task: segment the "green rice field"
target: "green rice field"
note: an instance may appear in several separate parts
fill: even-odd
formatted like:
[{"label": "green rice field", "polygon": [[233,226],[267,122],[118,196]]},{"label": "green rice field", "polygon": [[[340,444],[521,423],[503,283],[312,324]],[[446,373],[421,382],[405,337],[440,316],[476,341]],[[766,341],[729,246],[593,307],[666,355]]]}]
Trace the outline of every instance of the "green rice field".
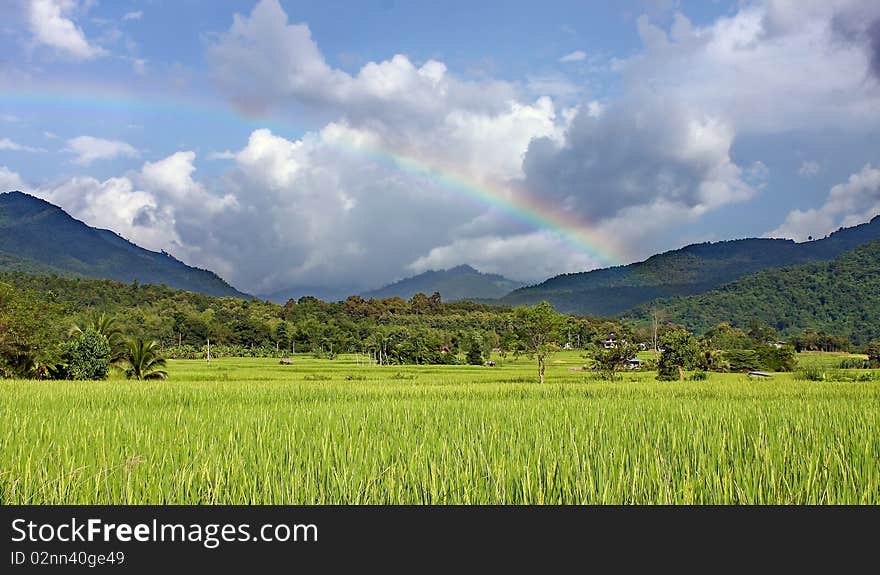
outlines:
[{"label": "green rice field", "polygon": [[[587,372],[575,371],[584,361],[573,351],[553,357],[544,386],[535,383],[534,365],[525,357],[493,367],[447,366],[364,366],[351,355],[332,361],[297,356],[292,367],[261,359],[169,362],[169,380],[137,383],[116,377],[106,382],[0,381],[0,504],[880,504],[880,373],[870,381],[803,381],[788,373],[758,380],[739,374],[711,374],[706,381],[658,382],[652,373],[627,373],[615,383],[600,381]],[[841,356],[804,354],[801,362],[832,368]]]}]

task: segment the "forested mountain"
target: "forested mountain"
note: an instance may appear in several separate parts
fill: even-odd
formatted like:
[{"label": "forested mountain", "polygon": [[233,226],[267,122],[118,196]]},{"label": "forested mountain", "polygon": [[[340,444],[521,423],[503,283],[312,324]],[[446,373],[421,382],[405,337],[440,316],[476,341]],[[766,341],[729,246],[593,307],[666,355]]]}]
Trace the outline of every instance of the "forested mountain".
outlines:
[{"label": "forested mountain", "polygon": [[747,327],[752,319],[762,320],[778,330],[784,336],[798,334],[807,329],[845,336],[858,345],[880,337],[880,239],[852,250],[831,261],[761,271],[702,294],[661,300],[635,310],[627,316],[637,321],[649,322],[652,311],[657,309],[663,320],[683,324],[689,329],[701,333],[722,322],[728,322],[735,326]]},{"label": "forested mountain", "polygon": [[217,296],[251,297],[232,287],[213,272],[188,266],[169,254],[146,250],[126,240],[112,231],[93,228],[74,218],[53,204],[21,192],[0,193],[0,271],[14,271],[112,279],[117,281],[162,284],[175,288]]},{"label": "forested mountain", "polygon": [[830,260],[851,249],[880,238],[880,215],[867,223],[850,228],[841,229],[823,239],[801,243],[780,239],[745,239],[697,244],[653,256],[645,261],[623,266],[557,276],[537,285],[519,289],[499,299],[499,303],[510,305],[531,304],[546,300],[553,304],[559,311],[587,315],[612,316],[659,298],[697,294],[705,292],[737,279],[765,269]]},{"label": "forested mountain", "polygon": [[431,294],[438,291],[444,301],[456,301],[472,299],[485,299],[498,298],[524,285],[500,275],[482,273],[467,264],[445,270],[430,270],[412,277],[406,278],[385,287],[360,294],[366,298],[377,298],[400,297],[408,300],[417,293]]}]

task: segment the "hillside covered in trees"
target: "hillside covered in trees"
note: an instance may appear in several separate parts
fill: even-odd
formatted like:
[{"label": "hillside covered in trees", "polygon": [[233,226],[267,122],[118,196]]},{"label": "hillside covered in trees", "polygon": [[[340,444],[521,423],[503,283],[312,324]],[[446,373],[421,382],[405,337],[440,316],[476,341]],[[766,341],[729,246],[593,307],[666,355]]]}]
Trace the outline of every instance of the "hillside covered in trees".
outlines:
[{"label": "hillside covered in trees", "polygon": [[0,193],[0,271],[24,272],[113,279],[119,281],[149,283],[217,296],[251,297],[232,287],[213,272],[189,266],[165,253],[146,250],[128,241],[112,231],[93,228],[73,218],[60,208],[41,199],[19,192]]},{"label": "hillside covered in trees", "polygon": [[[454,363],[461,360],[460,353],[482,358],[494,347],[516,352],[511,326],[514,309],[466,302],[443,303],[438,295],[417,294],[412,298],[365,299],[355,295],[342,302],[327,303],[308,296],[281,306],[267,301],[212,297],[162,286],[91,279],[9,273],[1,273],[0,286],[0,356],[30,358],[31,363],[51,363],[57,351],[56,343],[65,339],[73,325],[87,325],[101,314],[114,318],[115,324],[125,334],[146,340],[156,340],[163,356],[203,358],[210,339],[214,355],[279,356],[306,352],[329,358],[343,352],[363,353],[382,363]],[[628,334],[627,327],[615,321],[567,316],[555,337],[556,341],[583,344],[604,339],[609,333]]]},{"label": "hillside covered in trees", "polygon": [[702,333],[722,322],[729,322],[734,326],[745,327],[756,318],[770,325],[786,337],[799,334],[808,329],[843,336],[858,346],[880,337],[880,241],[874,241],[842,255],[831,261],[761,271],[702,294],[661,300],[627,313],[627,318],[644,323],[651,322],[651,313],[658,313],[663,320],[682,324],[692,331]]},{"label": "hillside covered in trees", "polygon": [[537,285],[518,289],[497,301],[506,305],[533,304],[546,299],[560,311],[584,315],[613,316],[656,299],[703,293],[750,274],[767,269],[830,260],[856,247],[880,238],[880,215],[865,224],[839,230],[823,239],[801,243],[779,239],[746,239],[697,244],[653,256],[645,261],[623,266],[557,276]]}]

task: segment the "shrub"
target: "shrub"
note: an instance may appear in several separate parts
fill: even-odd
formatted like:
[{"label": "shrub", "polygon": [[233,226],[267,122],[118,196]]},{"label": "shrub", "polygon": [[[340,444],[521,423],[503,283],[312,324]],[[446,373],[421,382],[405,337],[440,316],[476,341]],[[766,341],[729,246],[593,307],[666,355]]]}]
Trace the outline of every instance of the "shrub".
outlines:
[{"label": "shrub", "polygon": [[79,380],[105,380],[109,372],[111,349],[110,345],[106,337],[91,327],[88,327],[71,340],[64,344],[63,359],[66,368],[64,372],[69,378]]},{"label": "shrub", "polygon": [[862,358],[854,357],[842,359],[838,367],[841,369],[871,369],[873,366],[871,360]]},{"label": "shrub", "polygon": [[692,381],[703,381],[708,380],[708,371],[699,370],[692,374],[689,379]]},{"label": "shrub", "polygon": [[724,360],[729,364],[730,371],[737,372],[750,371],[760,369],[761,365],[758,353],[754,350],[746,349],[740,350],[725,350],[723,353]]}]

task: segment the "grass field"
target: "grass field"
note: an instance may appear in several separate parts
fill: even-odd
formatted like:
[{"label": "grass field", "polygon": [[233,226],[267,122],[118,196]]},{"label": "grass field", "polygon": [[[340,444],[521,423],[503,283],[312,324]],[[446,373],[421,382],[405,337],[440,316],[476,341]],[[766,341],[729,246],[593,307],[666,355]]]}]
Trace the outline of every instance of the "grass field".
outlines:
[{"label": "grass field", "polygon": [[[391,504],[772,503],[880,503],[880,382],[804,382],[787,375],[756,381],[739,374],[712,374],[707,381],[658,383],[651,373],[627,373],[622,381],[607,384],[570,369],[584,362],[574,352],[556,355],[548,370],[548,384],[534,384],[534,366],[525,358],[493,368],[458,366],[365,367],[349,356],[332,361],[297,357],[293,366],[280,366],[273,360],[171,361],[165,382],[0,382],[0,503],[7,504]],[[841,357],[810,355],[802,359],[833,366]]]}]

